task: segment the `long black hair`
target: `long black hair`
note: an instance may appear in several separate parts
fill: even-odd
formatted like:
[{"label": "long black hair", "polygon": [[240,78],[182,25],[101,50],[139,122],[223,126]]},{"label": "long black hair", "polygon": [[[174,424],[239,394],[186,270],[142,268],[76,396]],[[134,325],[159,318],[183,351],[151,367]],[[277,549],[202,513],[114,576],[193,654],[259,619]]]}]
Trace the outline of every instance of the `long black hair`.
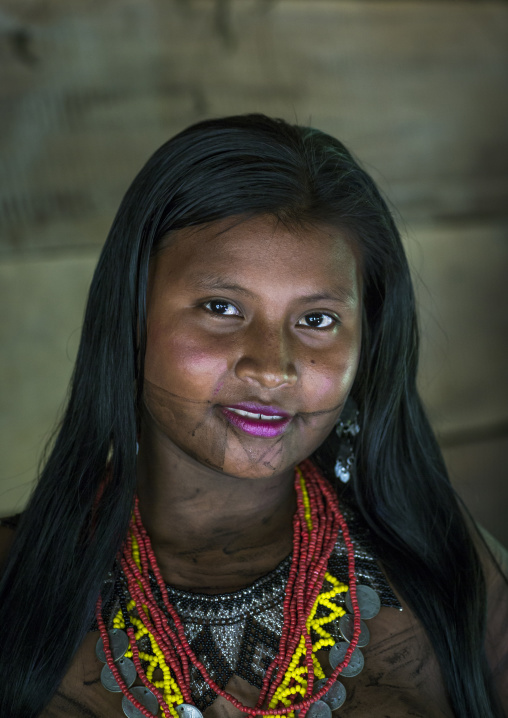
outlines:
[{"label": "long black hair", "polygon": [[[289,223],[322,222],[344,230],[359,244],[363,259],[364,289],[363,341],[359,368],[352,392],[361,412],[362,429],[356,451],[357,470],[350,494],[374,535],[384,568],[426,629],[439,660],[450,703],[457,717],[497,715],[484,652],[486,590],[481,566],[416,390],[418,343],[414,297],[408,266],[394,221],[374,182],[339,141],[321,132],[254,114],[200,122],[163,144],[138,174],[121,204],[104,247],[91,286],[68,404],[52,449],[18,528],[0,587],[3,653],[1,714],[15,718],[37,717],[54,693],[91,622],[99,592],[125,537],[135,492],[137,419],[142,395],[146,328],[145,298],[150,257],[170,231],[227,217],[271,215]],[[334,441],[329,437],[313,457],[327,475],[333,474]],[[103,479],[109,461],[108,480]]]}]

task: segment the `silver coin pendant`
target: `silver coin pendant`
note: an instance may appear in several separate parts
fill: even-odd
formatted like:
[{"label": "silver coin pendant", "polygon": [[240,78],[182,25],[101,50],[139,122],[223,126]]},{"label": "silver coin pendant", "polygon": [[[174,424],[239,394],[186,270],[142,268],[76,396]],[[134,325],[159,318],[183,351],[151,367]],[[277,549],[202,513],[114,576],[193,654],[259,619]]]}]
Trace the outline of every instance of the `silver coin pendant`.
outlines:
[{"label": "silver coin pendant", "polygon": [[[339,630],[344,639],[349,643],[352,641],[354,634],[354,616],[351,614],[344,614],[339,621]],[[370,632],[366,624],[363,620],[360,620],[360,633],[357,645],[360,648],[367,646],[370,640]]]},{"label": "silver coin pendant", "polygon": [[[338,681],[334,681],[331,685],[327,692],[319,699],[324,702],[329,706],[331,711],[334,711],[341,707],[345,701],[346,697],[346,690],[343,684]],[[328,677],[315,682],[313,689],[313,693],[316,694],[320,691],[329,680]]]},{"label": "silver coin pendant", "polygon": [[313,686],[313,693],[314,695],[318,693],[321,689],[327,682],[328,680],[327,678],[323,678],[316,681]]},{"label": "silver coin pendant", "polygon": [[[115,662],[124,656],[129,646],[129,640],[127,635],[122,629],[115,629],[108,631],[109,645],[113,658]],[[101,636],[96,643],[96,656],[101,662],[106,663],[106,656],[104,650],[103,640]]]},{"label": "silver coin pendant", "polygon": [[322,700],[318,700],[311,705],[305,714],[305,718],[331,718],[331,710],[329,706]]},{"label": "silver coin pendant", "polygon": [[[340,674],[343,677],[353,677],[357,675],[363,670],[364,664],[364,659],[363,655],[359,649],[355,648],[350,657],[349,664],[344,668],[343,668]],[[341,640],[333,646],[329,653],[329,661],[333,670],[341,663],[344,661],[345,656],[350,644]]]},{"label": "silver coin pendant", "polygon": [[[126,684],[127,688],[131,687],[136,679],[137,673],[133,662],[129,658],[123,657],[116,662],[116,665],[120,673]],[[111,670],[107,664],[105,664],[101,672],[101,683],[109,692],[122,692]]]},{"label": "silver coin pendant", "polygon": [[203,718],[203,714],[201,712],[196,706],[189,704],[181,704],[176,707],[176,711],[181,718]]},{"label": "silver coin pendant", "polygon": [[[359,584],[356,587],[357,600],[361,618],[367,620],[374,618],[379,612],[381,606],[380,599],[376,592],[368,586]],[[348,591],[345,598],[345,602],[347,609],[350,613],[353,613],[353,609],[350,592]]]},{"label": "silver coin pendant", "polygon": [[343,684],[338,681],[336,681],[322,698],[322,700],[329,706],[331,711],[335,711],[343,705],[346,699],[346,690]]},{"label": "silver coin pendant", "polygon": [[[144,686],[136,686],[130,689],[130,692],[143,707],[156,716],[159,710],[159,705],[156,696]],[[144,718],[144,714],[134,706],[124,694],[122,701],[122,707],[125,715],[129,718]]]}]

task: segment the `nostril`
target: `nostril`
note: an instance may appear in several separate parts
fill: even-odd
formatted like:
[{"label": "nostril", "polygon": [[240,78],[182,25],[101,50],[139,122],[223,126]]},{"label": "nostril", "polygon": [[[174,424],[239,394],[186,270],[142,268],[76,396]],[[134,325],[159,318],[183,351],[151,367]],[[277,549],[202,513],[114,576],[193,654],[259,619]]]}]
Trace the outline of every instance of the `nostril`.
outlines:
[{"label": "nostril", "polygon": [[254,359],[244,357],[236,364],[236,375],[244,381],[251,382],[267,388],[277,388],[284,385],[293,385],[297,379],[297,373],[293,364],[279,367],[268,366]]}]

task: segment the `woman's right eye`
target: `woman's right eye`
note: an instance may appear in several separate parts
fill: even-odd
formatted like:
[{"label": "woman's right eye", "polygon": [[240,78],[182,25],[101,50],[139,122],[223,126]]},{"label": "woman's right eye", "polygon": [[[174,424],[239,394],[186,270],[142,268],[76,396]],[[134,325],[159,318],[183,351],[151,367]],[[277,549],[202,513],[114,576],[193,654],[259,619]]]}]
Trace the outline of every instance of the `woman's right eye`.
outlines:
[{"label": "woman's right eye", "polygon": [[241,316],[241,314],[237,307],[231,303],[221,300],[211,300],[203,304],[205,309],[206,309],[212,313],[224,316]]}]

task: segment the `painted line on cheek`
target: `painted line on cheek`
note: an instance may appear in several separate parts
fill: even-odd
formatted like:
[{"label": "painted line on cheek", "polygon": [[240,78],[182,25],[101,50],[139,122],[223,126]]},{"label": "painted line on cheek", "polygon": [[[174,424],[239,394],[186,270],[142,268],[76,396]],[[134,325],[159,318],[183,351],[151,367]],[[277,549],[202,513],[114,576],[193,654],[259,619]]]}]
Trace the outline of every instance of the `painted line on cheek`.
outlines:
[{"label": "painted line on cheek", "polygon": [[345,401],[344,401],[331,408],[317,411],[313,412],[298,412],[298,416],[304,419],[307,419],[313,417],[327,414],[332,413],[343,407],[345,405]]},{"label": "painted line on cheek", "polygon": [[[145,384],[149,386],[154,392],[158,392],[159,395],[172,397],[180,400],[189,404],[203,405],[210,404],[210,400],[194,400],[172,392],[164,388],[145,379]],[[157,399],[161,402],[160,398]]]}]

